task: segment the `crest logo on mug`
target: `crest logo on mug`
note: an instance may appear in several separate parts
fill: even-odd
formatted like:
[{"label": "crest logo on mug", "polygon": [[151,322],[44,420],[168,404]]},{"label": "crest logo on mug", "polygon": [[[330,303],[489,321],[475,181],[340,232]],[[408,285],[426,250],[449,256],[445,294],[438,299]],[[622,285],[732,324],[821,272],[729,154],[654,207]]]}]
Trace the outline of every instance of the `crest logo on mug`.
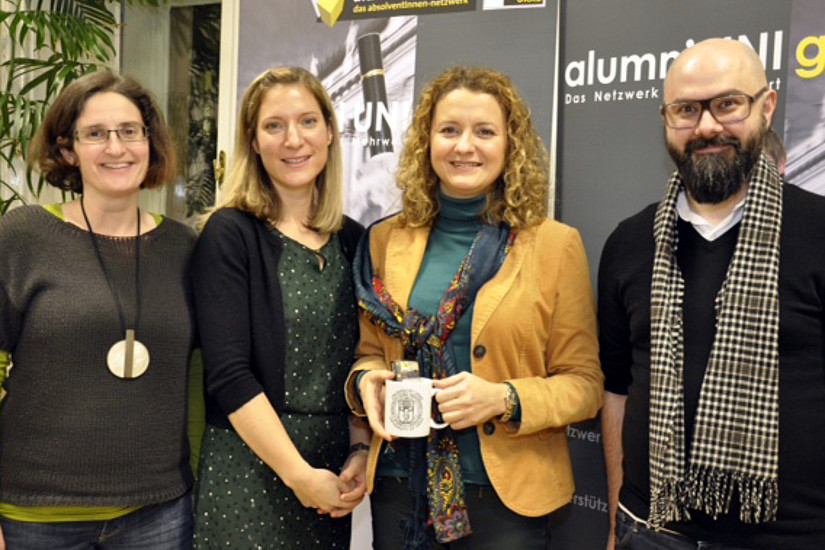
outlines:
[{"label": "crest logo on mug", "polygon": [[408,389],[403,389],[395,393],[395,398],[390,404],[391,408],[390,412],[391,418],[393,423],[403,430],[415,430],[423,421],[423,397],[420,392]]},{"label": "crest logo on mug", "polygon": [[436,422],[433,418],[433,396],[440,390],[433,388],[431,379],[415,377],[401,380],[387,380],[386,385],[386,395],[384,416],[385,426],[389,434],[395,437],[412,438],[425,437],[430,433],[430,429],[442,429],[449,424]]}]

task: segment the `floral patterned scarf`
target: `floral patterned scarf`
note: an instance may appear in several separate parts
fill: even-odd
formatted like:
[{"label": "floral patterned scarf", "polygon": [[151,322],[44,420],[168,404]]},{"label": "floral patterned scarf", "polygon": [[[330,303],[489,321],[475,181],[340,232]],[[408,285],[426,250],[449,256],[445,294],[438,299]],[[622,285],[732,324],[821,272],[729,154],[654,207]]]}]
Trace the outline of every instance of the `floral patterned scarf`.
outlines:
[{"label": "floral patterned scarf", "polygon": [[[483,224],[443,297],[435,314],[427,318],[413,309],[404,310],[387,291],[382,280],[373,273],[369,249],[369,229],[362,238],[354,260],[353,269],[359,306],[367,319],[390,336],[400,339],[403,345],[405,359],[418,361],[422,375],[438,379],[458,373],[453,348],[446,343],[460,317],[473,302],[479,289],[498,272],[517,233],[503,224],[497,227]],[[416,500],[415,516],[407,527],[405,535],[405,550],[413,550],[426,547],[426,524],[432,525],[438,542],[445,543],[459,539],[472,533],[464,499],[464,488],[460,470],[458,449],[455,432],[449,428],[430,432],[425,445],[419,440],[411,440],[410,485]],[[425,486],[428,516],[425,520],[421,503]],[[426,470],[418,465],[426,462]]]}]

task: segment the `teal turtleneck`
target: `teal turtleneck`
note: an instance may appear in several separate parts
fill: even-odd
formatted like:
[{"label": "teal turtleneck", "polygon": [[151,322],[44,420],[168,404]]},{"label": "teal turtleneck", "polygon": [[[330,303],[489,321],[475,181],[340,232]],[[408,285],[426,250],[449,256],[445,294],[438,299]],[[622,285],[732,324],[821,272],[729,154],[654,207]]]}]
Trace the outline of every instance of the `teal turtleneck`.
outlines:
[{"label": "teal turtleneck", "polygon": [[[486,203],[485,195],[468,199],[451,198],[440,192],[439,197],[440,210],[435,223],[430,233],[427,248],[410,297],[409,306],[425,316],[434,315],[449,285],[452,281],[481,227],[479,215]],[[471,343],[471,328],[474,302],[469,307],[460,318],[448,341],[454,347],[457,364],[460,371],[471,371],[470,347]]]},{"label": "teal turtleneck", "polygon": [[[439,193],[440,210],[430,234],[426,249],[408,305],[426,317],[436,313],[441,300],[467,254],[481,226],[479,215],[486,203],[486,196],[467,199],[455,199]],[[479,436],[474,427],[456,432],[464,483],[491,485],[481,458]],[[453,346],[459,371],[471,372],[471,329],[474,303],[467,308],[447,342]],[[406,464],[405,448],[383,456],[378,467],[378,475],[407,476],[406,469],[401,465]]]}]

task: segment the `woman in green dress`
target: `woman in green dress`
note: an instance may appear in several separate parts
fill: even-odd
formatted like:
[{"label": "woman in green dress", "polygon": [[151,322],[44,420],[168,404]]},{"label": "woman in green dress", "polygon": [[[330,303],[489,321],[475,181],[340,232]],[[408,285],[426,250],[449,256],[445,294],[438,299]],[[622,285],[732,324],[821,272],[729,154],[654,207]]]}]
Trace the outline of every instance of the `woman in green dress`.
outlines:
[{"label": "woman in green dress", "polygon": [[351,423],[341,388],[349,370],[358,336],[357,319],[350,264],[362,227],[342,214],[341,144],[331,100],[318,79],[303,69],[277,68],[264,72],[250,86],[242,100],[235,155],[219,207],[209,216],[194,253],[193,278],[197,315],[204,356],[207,393],[207,425],[201,456],[200,480],[196,503],[195,548],[349,548],[350,518],[346,517],[364,496],[366,425]]}]

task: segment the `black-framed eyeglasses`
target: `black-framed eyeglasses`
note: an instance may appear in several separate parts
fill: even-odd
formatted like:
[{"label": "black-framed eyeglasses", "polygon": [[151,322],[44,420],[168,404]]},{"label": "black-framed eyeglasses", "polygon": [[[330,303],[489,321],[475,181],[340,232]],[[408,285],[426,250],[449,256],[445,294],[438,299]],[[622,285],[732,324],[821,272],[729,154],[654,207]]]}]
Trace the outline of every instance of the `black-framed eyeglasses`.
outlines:
[{"label": "black-framed eyeglasses", "polygon": [[75,133],[75,138],[79,143],[86,144],[102,144],[108,141],[112,132],[116,133],[118,137],[121,141],[126,143],[143,141],[149,134],[148,128],[138,123],[125,123],[114,129],[109,129],[99,126],[91,126],[78,129]]},{"label": "black-framed eyeglasses", "polygon": [[691,129],[697,127],[705,110],[709,111],[715,120],[720,124],[729,124],[741,121],[750,116],[752,104],[768,91],[769,87],[764,87],[753,96],[746,94],[729,94],[702,100],[672,103],[660,106],[660,111],[667,126],[672,129]]}]

